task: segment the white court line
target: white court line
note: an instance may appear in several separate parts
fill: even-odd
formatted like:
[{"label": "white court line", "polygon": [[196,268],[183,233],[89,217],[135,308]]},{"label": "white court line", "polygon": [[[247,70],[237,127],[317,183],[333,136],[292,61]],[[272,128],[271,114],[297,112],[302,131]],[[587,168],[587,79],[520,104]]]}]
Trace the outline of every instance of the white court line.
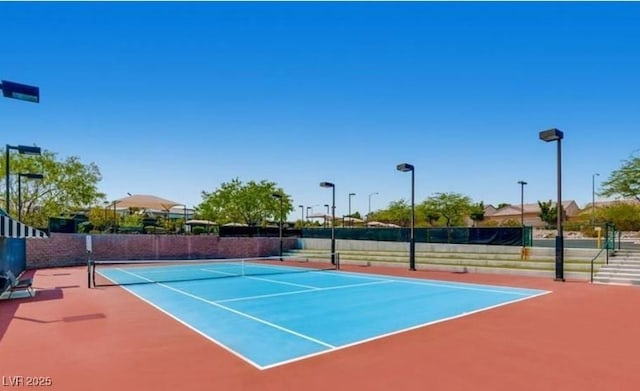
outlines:
[{"label": "white court line", "polygon": [[244,297],[230,299],[220,300],[216,301],[216,303],[223,303],[240,301],[247,300],[266,298],[282,296],[305,293],[334,290],[364,286],[383,284],[392,282],[394,281],[378,281],[376,282],[371,282],[356,284],[343,285],[321,288],[317,288],[305,290],[278,293],[261,295]]},{"label": "white court line", "polygon": [[240,277],[242,275],[235,273],[225,272],[220,270],[216,270],[204,268],[198,269],[202,271],[218,274],[221,274],[231,276],[236,276]]},{"label": "white court line", "polygon": [[498,287],[492,288],[482,288],[478,287],[462,286],[446,284],[431,283],[427,282],[402,280],[393,280],[396,282],[415,285],[419,285],[439,287],[455,289],[461,290],[465,290],[485,292],[491,293],[510,294],[518,296],[530,296],[532,293],[518,292],[514,292],[513,289],[521,289],[519,288],[515,288],[505,287],[503,290]]},{"label": "white court line", "polygon": [[489,307],[485,307],[472,311],[463,313],[449,317],[427,322],[413,326],[368,338],[351,343],[339,346],[329,351],[323,351],[306,355],[269,365],[261,367],[261,369],[265,370],[313,357],[328,353],[333,352],[387,337],[439,323],[459,318],[511,304],[530,299],[551,293],[551,291],[543,291],[541,293],[527,297],[515,299],[511,301],[498,304]]},{"label": "white court line", "polygon": [[[339,276],[363,280],[372,280],[376,282],[354,284],[318,289],[323,290],[337,289],[394,282],[457,289],[527,296],[488,307],[484,307],[476,310],[437,320],[424,323],[339,346],[334,346],[322,343],[330,349],[263,366],[259,365],[248,358],[235,351],[172,314],[166,311],[127,288],[123,286],[122,288],[171,317],[238,357],[244,360],[260,370],[265,370],[350,347],[416,329],[481,312],[548,294],[553,292],[530,289],[541,293],[536,294],[510,291],[523,288],[504,287],[502,291],[498,285],[490,289],[483,288],[479,285],[450,282],[423,282],[410,277],[397,279],[386,278],[382,276],[378,277],[347,272],[341,272]],[[251,319],[259,321],[259,319],[188,293],[157,282],[156,284],[185,295]],[[302,291],[288,292],[281,294],[273,294],[272,296],[313,292],[317,290],[304,290]],[[243,300],[260,297],[260,296],[225,300],[220,302]],[[153,283],[154,281],[136,275],[125,270],[118,269]],[[301,334],[291,331],[292,334],[305,337]],[[287,330],[276,325],[272,325],[277,328]]]},{"label": "white court line", "polygon": [[312,290],[317,290],[322,288],[314,286],[288,282],[270,279],[262,277],[250,276],[243,276],[246,278],[254,280],[262,281],[279,284],[284,285],[299,287],[306,288]]},{"label": "white court line", "polygon": [[[541,291],[538,289],[518,288],[505,286],[503,287],[492,285],[491,288],[483,288],[484,285],[478,284],[461,283],[453,282],[437,282],[432,280],[428,281],[427,280],[423,281],[418,278],[407,277],[405,278],[390,278],[382,276],[378,277],[370,277],[343,271],[338,275],[345,277],[360,279],[382,280],[417,285],[421,285],[454,289],[506,294],[510,294],[520,296],[529,296],[535,291]],[[513,290],[528,290],[532,291],[528,293],[524,292],[518,292]],[[550,291],[542,291],[545,292],[550,293]]]},{"label": "white court line", "polygon": [[[242,355],[221,342],[185,321],[184,321],[172,313],[168,311],[125,286],[119,284],[119,287],[166,315],[193,331],[235,356],[247,362],[259,370],[264,370],[264,367],[256,363],[250,359]],[[114,284],[118,284],[116,281],[101,273],[100,274],[105,278]],[[125,271],[119,268],[113,269],[125,272]]]},{"label": "white court line", "polygon": [[[265,320],[228,307],[213,301],[208,300],[201,297],[167,285],[162,283],[155,283],[155,284],[184,295],[230,312],[235,314],[252,320],[290,334],[331,349],[335,349],[335,346],[309,336],[299,333],[295,331],[275,324]],[[125,270],[121,270],[124,272],[152,283],[154,283],[154,281]]]},{"label": "white court line", "polygon": [[206,272],[215,273],[233,276],[244,277],[250,279],[265,281],[279,284],[293,286],[300,287],[308,289],[318,289],[318,287],[307,285],[293,283],[269,279],[265,278],[261,278],[253,276],[239,275],[239,274],[224,272],[218,270],[206,269],[199,269]]}]

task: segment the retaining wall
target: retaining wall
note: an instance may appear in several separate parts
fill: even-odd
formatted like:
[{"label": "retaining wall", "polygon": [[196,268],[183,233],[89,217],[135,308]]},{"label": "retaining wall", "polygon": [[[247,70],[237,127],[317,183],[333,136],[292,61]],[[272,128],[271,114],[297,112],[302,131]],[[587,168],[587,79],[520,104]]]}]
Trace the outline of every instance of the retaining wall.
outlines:
[{"label": "retaining wall", "polygon": [[[133,260],[156,259],[194,259],[255,257],[279,255],[279,238],[267,237],[223,237],[207,235],[147,235],[107,234],[105,235],[92,235],[92,250],[91,259],[96,260]],[[66,266],[73,266],[86,264],[88,257],[86,249],[86,234],[72,234],[52,233],[48,239],[27,239],[26,248],[26,265],[27,269]],[[283,238],[283,249],[286,251],[297,247],[297,238]]]},{"label": "retaining wall", "polygon": [[[520,255],[521,246],[509,246],[458,244],[416,243],[416,252],[435,252],[458,253],[495,254],[495,253]],[[336,252],[347,251],[399,251],[408,253],[409,249],[409,243],[403,242],[370,241],[360,240],[344,240],[336,239]],[[330,239],[322,239],[300,238],[298,241],[298,249],[304,249],[323,250],[330,251]],[[579,259],[591,259],[598,253],[599,249],[592,249],[570,248],[565,247],[564,252],[565,257],[569,257]],[[551,247],[530,247],[528,253],[532,256],[542,256],[551,258],[555,258],[555,248]]]}]

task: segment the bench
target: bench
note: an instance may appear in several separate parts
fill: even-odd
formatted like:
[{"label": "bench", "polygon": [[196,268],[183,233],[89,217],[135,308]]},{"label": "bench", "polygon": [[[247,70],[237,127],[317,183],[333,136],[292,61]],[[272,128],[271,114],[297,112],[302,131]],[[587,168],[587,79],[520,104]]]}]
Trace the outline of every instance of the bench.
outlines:
[{"label": "bench", "polygon": [[8,281],[8,285],[7,289],[9,292],[8,298],[10,299],[13,292],[20,290],[26,290],[32,298],[33,297],[32,280],[31,278],[20,279],[16,278],[12,271],[7,270],[2,277]]}]

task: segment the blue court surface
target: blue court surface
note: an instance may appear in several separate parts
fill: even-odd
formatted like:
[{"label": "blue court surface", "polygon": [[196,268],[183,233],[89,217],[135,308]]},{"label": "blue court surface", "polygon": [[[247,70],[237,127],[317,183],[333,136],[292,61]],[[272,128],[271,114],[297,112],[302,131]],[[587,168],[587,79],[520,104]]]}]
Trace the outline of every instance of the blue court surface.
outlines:
[{"label": "blue court surface", "polygon": [[[548,291],[447,282],[356,273],[332,270],[297,273],[288,273],[283,266],[260,265],[261,270],[273,268],[274,272],[248,273],[232,278],[198,278],[194,273],[230,276],[236,273],[222,264],[213,266],[206,264],[163,266],[121,267],[98,270],[98,274],[117,284],[232,353],[260,369],[266,369],[398,333],[542,295]],[[168,282],[156,277],[171,273],[172,277]]]}]

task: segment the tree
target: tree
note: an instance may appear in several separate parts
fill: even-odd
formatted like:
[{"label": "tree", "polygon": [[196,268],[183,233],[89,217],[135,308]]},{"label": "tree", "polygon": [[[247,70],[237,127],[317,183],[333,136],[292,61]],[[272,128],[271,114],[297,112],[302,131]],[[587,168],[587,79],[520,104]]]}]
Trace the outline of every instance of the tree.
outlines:
[{"label": "tree", "polygon": [[[557,226],[557,212],[558,214],[557,206],[550,200],[546,202],[537,201],[538,203],[541,213],[540,211],[539,217],[550,226]],[[566,213],[562,208],[564,216],[566,216]]]},{"label": "tree", "polygon": [[512,205],[508,203],[499,203],[496,209],[500,209],[507,206],[508,206]]},{"label": "tree", "polygon": [[94,229],[99,230],[106,231],[109,224],[113,222],[113,214],[106,208],[95,206],[90,209],[88,213],[88,218]]},{"label": "tree", "polygon": [[539,216],[542,221],[546,223],[550,226],[557,223],[557,215],[555,206],[553,206],[553,202],[550,200],[547,202],[538,201],[539,209],[540,207],[540,212]]},{"label": "tree", "polygon": [[464,225],[464,217],[468,214],[471,209],[471,200],[469,197],[456,193],[434,193],[436,194],[424,201],[424,206],[426,209],[435,211],[441,215],[445,220],[447,227]]},{"label": "tree", "polygon": [[481,202],[473,204],[471,207],[470,212],[469,214],[474,223],[474,226],[480,221],[484,220],[485,208],[484,204],[481,200]]},{"label": "tree", "polygon": [[411,217],[411,208],[406,200],[402,199],[403,200],[395,201],[391,202],[387,208],[379,211],[373,212],[371,214],[370,220],[374,220],[382,222],[389,223],[397,224],[402,226],[406,226],[409,224]]},{"label": "tree", "polygon": [[441,218],[441,214],[437,211],[433,209],[430,205],[426,205],[424,202],[416,205],[416,225],[420,225],[420,222],[424,220],[427,223],[431,226],[435,226],[440,218]]},{"label": "tree", "polygon": [[624,161],[621,168],[612,172],[608,179],[602,183],[602,191],[598,194],[605,197],[619,195],[625,198],[634,198],[640,202],[640,157],[633,157]]},{"label": "tree", "polygon": [[522,227],[521,222],[520,220],[508,219],[501,222],[500,226],[505,227]]},{"label": "tree", "polygon": [[498,221],[494,220],[485,220],[487,221],[482,221],[479,225],[483,227],[496,227],[500,225]]},{"label": "tree", "polygon": [[[77,156],[72,156],[60,161],[56,154],[50,151],[44,150],[40,156],[32,156],[9,153],[11,174],[9,179],[10,189],[12,195],[8,213],[18,215],[18,186],[17,173],[38,173],[43,175],[43,179],[21,179],[22,221],[29,225],[39,227],[47,226],[49,217],[68,214],[97,203],[106,196],[98,191],[97,184],[102,178],[96,163],[83,164]],[[0,172],[5,173],[5,151],[0,159]],[[3,174],[0,188],[5,189],[5,179]]]},{"label": "tree", "polygon": [[280,200],[272,195],[276,193],[282,195],[282,219],[286,221],[286,216],[294,209],[290,197],[273,182],[263,180],[259,182],[251,181],[245,184],[236,177],[230,182],[224,183],[214,192],[202,192],[203,201],[195,209],[198,216],[205,219],[215,221],[221,225],[228,223],[244,223],[250,226],[254,226],[262,224],[269,220],[280,220]]},{"label": "tree", "polygon": [[601,209],[598,218],[614,224],[617,231],[636,231],[640,230],[640,206],[624,202],[616,202],[611,205]]}]

